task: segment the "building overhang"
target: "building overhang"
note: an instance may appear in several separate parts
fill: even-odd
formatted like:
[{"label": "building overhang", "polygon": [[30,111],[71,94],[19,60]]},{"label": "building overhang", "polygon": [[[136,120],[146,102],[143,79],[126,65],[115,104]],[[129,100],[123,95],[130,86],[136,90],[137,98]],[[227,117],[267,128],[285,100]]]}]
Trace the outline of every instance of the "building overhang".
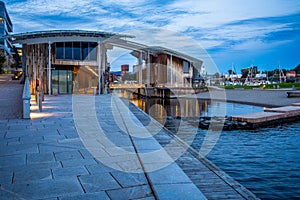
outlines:
[{"label": "building overhang", "polygon": [[54,30],[50,31],[39,31],[14,34],[5,37],[11,37],[14,44],[36,44],[60,42],[76,41],[89,42],[95,42],[102,41],[109,38],[125,38],[123,39],[130,38],[134,38],[134,36],[130,35],[121,34],[105,32],[97,31],[93,31],[73,30]]},{"label": "building overhang", "polygon": [[125,34],[120,34],[107,32],[97,31],[73,30],[52,30],[50,31],[39,31],[23,33],[8,35],[10,36],[3,36],[12,38],[12,43],[17,44],[25,44],[29,45],[34,44],[39,44],[61,42],[74,42],[78,41],[85,42],[102,42],[108,45],[115,46],[134,51],[130,54],[138,58],[138,54],[141,52],[146,55],[148,52],[156,57],[159,54],[173,55],[172,56],[180,58],[189,62],[197,68],[201,67],[203,61],[199,59],[195,58],[174,50],[168,48],[157,46],[148,46],[143,44],[128,40],[134,38],[134,36]]},{"label": "building overhang", "polygon": [[[144,48],[138,50],[146,53],[149,52],[149,54],[156,56],[159,54],[171,55],[178,58],[185,60],[191,63],[197,68],[201,67],[201,66],[203,62],[202,60],[195,58],[177,51],[167,48],[159,46],[151,46]],[[138,58],[139,51],[133,51],[131,54],[136,57]]]}]

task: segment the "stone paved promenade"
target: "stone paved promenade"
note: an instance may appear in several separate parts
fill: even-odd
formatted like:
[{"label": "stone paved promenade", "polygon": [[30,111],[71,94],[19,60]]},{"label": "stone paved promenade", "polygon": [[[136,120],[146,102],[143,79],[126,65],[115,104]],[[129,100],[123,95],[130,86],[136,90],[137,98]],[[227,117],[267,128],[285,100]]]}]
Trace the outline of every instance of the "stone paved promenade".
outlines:
[{"label": "stone paved promenade", "polygon": [[[145,114],[138,110],[132,112],[128,110],[123,101],[110,95],[95,96],[89,95],[61,95],[57,96],[45,96],[42,113],[38,109],[33,99],[31,102],[32,108],[31,120],[5,117],[0,119],[0,199],[121,199],[218,199],[222,198],[231,199],[256,199],[254,195],[232,179],[204,158],[198,157],[196,152],[190,151],[187,146],[170,136],[157,122],[149,120]],[[4,100],[5,93],[1,93]],[[152,137],[153,132],[157,135]]]},{"label": "stone paved promenade", "polygon": [[[72,109],[72,95],[67,95],[47,97],[43,105],[43,112],[39,112],[32,101],[32,120],[10,119],[0,120],[0,185],[0,199],[156,199],[206,199],[201,192],[175,162],[164,152],[154,155],[159,157],[153,157],[150,152],[161,147],[155,139],[151,138],[145,133],[146,139],[134,137],[135,147],[129,137],[112,119],[112,110],[109,95],[97,97],[89,96],[83,96],[73,99],[77,104]],[[101,122],[100,124],[102,133],[106,134],[114,144],[105,143],[94,130],[98,129],[93,125],[93,111],[87,108],[93,99],[97,100],[96,105],[103,103],[94,110]],[[83,115],[77,116],[72,116],[78,114],[77,110]],[[126,129],[132,128],[127,124]],[[119,151],[123,148],[127,151]],[[123,110],[117,112],[127,112]],[[79,130],[77,133],[75,126]],[[84,111],[79,109],[88,109]],[[75,110],[74,114],[71,109]]]},{"label": "stone paved promenade", "polygon": [[22,116],[22,102],[21,100],[22,96],[23,86],[22,83],[21,85],[19,80],[13,80],[11,79],[12,75],[3,74],[5,75],[0,74],[0,119],[12,119],[21,118]]}]

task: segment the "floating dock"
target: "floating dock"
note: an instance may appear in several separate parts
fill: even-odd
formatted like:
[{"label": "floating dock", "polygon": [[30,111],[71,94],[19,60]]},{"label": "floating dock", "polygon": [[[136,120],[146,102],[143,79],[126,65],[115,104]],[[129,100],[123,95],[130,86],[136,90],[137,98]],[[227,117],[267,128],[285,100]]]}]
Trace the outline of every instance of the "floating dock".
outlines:
[{"label": "floating dock", "polygon": [[247,124],[252,126],[253,128],[261,126],[270,124],[276,122],[281,122],[279,123],[285,122],[289,122],[300,118],[300,103],[295,103],[290,106],[286,106],[274,108],[266,108],[265,107],[264,112],[259,112],[244,114],[239,115],[231,116],[231,120],[233,121],[242,122],[246,122]]}]

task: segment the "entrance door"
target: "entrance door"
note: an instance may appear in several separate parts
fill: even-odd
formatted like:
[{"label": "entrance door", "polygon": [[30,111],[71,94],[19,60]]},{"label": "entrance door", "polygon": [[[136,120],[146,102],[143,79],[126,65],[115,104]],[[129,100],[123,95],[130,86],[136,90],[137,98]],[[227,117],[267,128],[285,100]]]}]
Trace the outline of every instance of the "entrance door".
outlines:
[{"label": "entrance door", "polygon": [[61,94],[68,94],[72,93],[72,71],[70,70],[52,70],[52,91],[54,95],[56,93]]}]

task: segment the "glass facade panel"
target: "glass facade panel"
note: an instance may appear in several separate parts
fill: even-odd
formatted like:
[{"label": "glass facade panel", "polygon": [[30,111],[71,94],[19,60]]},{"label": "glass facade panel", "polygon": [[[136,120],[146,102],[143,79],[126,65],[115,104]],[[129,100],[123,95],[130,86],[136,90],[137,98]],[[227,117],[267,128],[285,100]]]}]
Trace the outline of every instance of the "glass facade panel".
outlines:
[{"label": "glass facade panel", "polygon": [[76,60],[82,60],[81,55],[81,43],[79,42],[73,42],[73,59]]},{"label": "glass facade panel", "polygon": [[89,45],[89,60],[94,61],[98,60],[97,59],[97,43],[93,42],[92,41]]},{"label": "glass facade panel", "polygon": [[187,61],[183,61],[183,73],[189,73],[189,63]]},{"label": "glass facade panel", "polygon": [[54,91],[58,92],[60,94],[72,93],[73,77],[73,75],[72,70],[52,70],[52,90],[53,94],[55,93]]},{"label": "glass facade panel", "polygon": [[72,42],[66,42],[65,45],[65,59],[70,60],[74,59],[73,58],[72,53]]},{"label": "glass facade panel", "polygon": [[64,43],[56,43],[56,59],[64,59]]},{"label": "glass facade panel", "polygon": [[56,43],[56,59],[67,60],[79,60],[96,61],[97,59],[97,45],[99,45],[95,42],[60,42]]},{"label": "glass facade panel", "polygon": [[87,42],[83,42],[81,43],[82,47],[82,60],[88,60],[88,55],[89,47],[89,43]]},{"label": "glass facade panel", "polygon": [[73,89],[72,91],[73,83],[73,72],[70,70],[68,70],[67,73],[67,91],[68,93],[72,93]]},{"label": "glass facade panel", "polygon": [[58,92],[59,79],[59,75],[57,70],[52,70],[52,92],[54,94]]}]

